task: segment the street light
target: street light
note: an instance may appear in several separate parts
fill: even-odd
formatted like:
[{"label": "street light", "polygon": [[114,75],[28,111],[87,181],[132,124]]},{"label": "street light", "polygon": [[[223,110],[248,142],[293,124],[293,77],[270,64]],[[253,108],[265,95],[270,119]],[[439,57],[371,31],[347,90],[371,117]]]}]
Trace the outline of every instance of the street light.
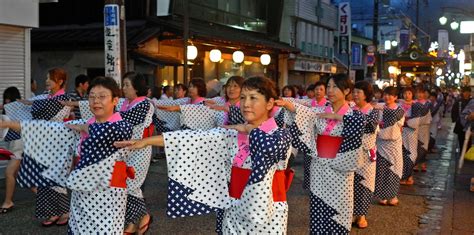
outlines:
[{"label": "street light", "polygon": [[450,26],[452,30],[457,30],[459,27],[459,23],[456,21],[454,21],[450,23]]},{"label": "street light", "polygon": [[439,18],[439,21],[441,25],[445,25],[446,24],[448,19],[444,16],[443,16]]}]

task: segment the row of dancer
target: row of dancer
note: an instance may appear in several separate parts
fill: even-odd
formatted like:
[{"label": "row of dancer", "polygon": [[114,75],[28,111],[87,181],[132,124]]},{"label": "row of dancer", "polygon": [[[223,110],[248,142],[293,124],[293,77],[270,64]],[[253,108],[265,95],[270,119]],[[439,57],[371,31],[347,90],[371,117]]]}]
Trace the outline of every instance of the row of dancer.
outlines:
[{"label": "row of dancer", "polygon": [[[397,135],[403,125],[404,111],[395,104],[397,92],[392,88],[386,90],[386,103],[381,116],[377,118],[370,104],[371,86],[365,83],[358,83],[353,91],[350,79],[343,75],[337,75],[330,78],[326,87],[328,101],[319,107],[315,107],[321,100],[306,102],[278,99],[274,85],[269,79],[258,77],[247,79],[231,79],[227,85],[225,104],[221,99],[205,102],[201,97],[206,95],[200,79],[191,80],[188,105],[157,106],[161,111],[181,111],[181,119],[187,130],[169,132],[140,141],[116,142],[117,147],[132,145],[129,149],[136,149],[152,144],[166,147],[169,168],[168,215],[179,217],[218,211],[217,232],[227,234],[231,233],[286,232],[288,207],[286,203],[286,192],[293,173],[286,167],[291,145],[303,152],[309,163],[310,209],[310,233],[348,233],[357,204],[370,204],[365,197],[362,203],[357,203],[359,183],[367,189],[371,181],[377,181],[373,170],[365,175],[364,168],[375,168],[375,152],[379,159],[388,159],[389,164],[377,164],[377,171],[388,170],[395,172],[391,151],[402,152],[395,148],[401,140]],[[91,119],[85,124],[70,124],[69,127],[83,133],[79,143],[81,156],[70,174],[62,172],[53,182],[73,189],[70,231],[78,233],[100,228],[106,231],[122,231],[129,208],[137,207],[133,197],[123,198],[124,191],[135,192],[129,185],[141,185],[140,180],[128,179],[127,165],[139,170],[147,168],[142,166],[145,159],[142,154],[127,153],[127,149],[118,150],[110,144],[116,141],[130,139],[125,123],[144,123],[133,119],[145,111],[132,112],[128,115],[122,112],[114,113],[114,106],[119,105],[113,90],[104,85],[91,83],[89,107],[95,119]],[[224,111],[223,123],[230,124],[226,129],[195,130],[196,123],[214,115],[208,108]],[[40,130],[39,123],[52,132],[51,125],[41,122],[31,122],[36,128],[29,128],[29,122],[2,122],[2,126],[20,130],[26,143],[35,141],[28,138],[28,129]],[[51,180],[47,169],[59,168],[56,163],[45,160],[34,151],[30,154],[47,167],[40,170],[37,174]],[[115,129],[118,138],[102,140],[107,133],[104,124],[122,123],[117,116],[125,117],[122,126]],[[380,174],[380,178],[389,178],[379,183],[382,192],[398,191],[390,174]],[[157,125],[169,126],[174,121],[157,111]],[[104,178],[86,177],[97,166],[105,167]],[[98,204],[116,211],[113,216],[89,209]],[[117,193],[117,183],[115,178],[127,179],[125,189],[114,195],[110,190]],[[390,196],[378,197],[391,205],[396,195],[386,193]],[[345,98],[352,92],[356,106],[351,105]],[[101,223],[90,218],[106,216],[108,221]],[[141,139],[145,126],[132,139]],[[377,142],[380,147],[375,151],[375,134],[381,136]],[[86,151],[87,147],[99,148],[101,151]],[[138,102],[132,100],[127,106],[135,107]],[[356,194],[356,207],[354,211],[354,186]],[[209,115],[198,116],[202,110]],[[201,107],[189,107],[189,102]],[[68,130],[62,124],[60,131]],[[133,164],[133,154],[138,164]],[[139,177],[147,172],[138,172]],[[105,77],[96,81],[106,81]],[[217,192],[209,196],[210,191]],[[184,200],[185,204],[176,204]],[[201,105],[208,102],[208,107]],[[378,128],[383,129],[376,134]]]}]

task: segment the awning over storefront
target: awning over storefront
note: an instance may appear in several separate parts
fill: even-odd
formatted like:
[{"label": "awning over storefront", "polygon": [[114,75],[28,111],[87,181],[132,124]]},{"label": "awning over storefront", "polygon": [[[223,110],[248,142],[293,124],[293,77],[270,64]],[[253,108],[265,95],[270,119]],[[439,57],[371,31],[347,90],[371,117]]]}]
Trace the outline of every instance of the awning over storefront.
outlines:
[{"label": "awning over storefront", "polygon": [[328,63],[309,60],[308,59],[304,59],[296,58],[298,59],[288,61],[288,68],[289,70],[300,71],[308,72],[329,73],[335,73],[336,69],[336,65],[332,63]]},{"label": "awning over storefront", "polygon": [[[190,20],[189,29],[189,37],[193,40],[198,40],[210,44],[215,43],[216,45],[227,44],[234,47],[244,49],[252,49],[283,52],[286,53],[298,53],[299,49],[296,48],[284,43],[268,38],[263,34],[234,28],[218,24],[206,22],[194,19]],[[171,17],[157,17],[149,19],[150,21],[155,23],[158,27],[175,34],[177,38],[181,38],[183,27],[183,23],[182,18],[170,16]]]},{"label": "awning over storefront", "polygon": [[169,55],[163,54],[152,54],[141,52],[136,51],[132,51],[129,56],[133,59],[136,59],[149,64],[156,66],[160,65],[179,66],[183,66],[182,61],[176,58]]},{"label": "awning over storefront", "polygon": [[[35,29],[33,29],[31,35],[32,49],[35,50],[60,49],[64,50],[85,49],[99,49],[104,47],[104,31],[103,24],[93,23],[95,24],[79,25],[47,26]],[[156,25],[151,26],[146,24],[146,21],[128,21],[126,30],[127,38],[127,44],[129,48],[135,48],[148,39],[155,36],[160,32],[160,28]]]}]

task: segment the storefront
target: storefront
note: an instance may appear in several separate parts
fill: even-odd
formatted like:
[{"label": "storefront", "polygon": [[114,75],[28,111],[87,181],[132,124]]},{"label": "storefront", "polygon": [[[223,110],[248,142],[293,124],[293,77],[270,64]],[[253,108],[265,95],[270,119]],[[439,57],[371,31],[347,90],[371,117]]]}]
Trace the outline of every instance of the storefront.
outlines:
[{"label": "storefront", "polygon": [[322,78],[329,76],[331,74],[336,73],[337,68],[334,63],[322,62],[308,59],[298,58],[293,60],[289,60],[288,65],[288,85],[302,85],[305,87],[318,81]]}]

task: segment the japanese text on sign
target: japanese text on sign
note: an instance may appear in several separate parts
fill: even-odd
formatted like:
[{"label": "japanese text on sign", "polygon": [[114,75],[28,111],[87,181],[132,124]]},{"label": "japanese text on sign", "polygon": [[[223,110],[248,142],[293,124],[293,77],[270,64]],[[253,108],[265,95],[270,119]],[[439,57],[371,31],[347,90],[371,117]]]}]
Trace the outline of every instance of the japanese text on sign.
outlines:
[{"label": "japanese text on sign", "polygon": [[339,4],[339,35],[342,36],[350,36],[351,26],[351,11],[349,2],[343,2]]},{"label": "japanese text on sign", "polygon": [[119,6],[116,4],[107,4],[104,8],[104,39],[105,61],[105,75],[114,78],[120,84],[121,77],[120,64],[120,31],[119,10]]}]

